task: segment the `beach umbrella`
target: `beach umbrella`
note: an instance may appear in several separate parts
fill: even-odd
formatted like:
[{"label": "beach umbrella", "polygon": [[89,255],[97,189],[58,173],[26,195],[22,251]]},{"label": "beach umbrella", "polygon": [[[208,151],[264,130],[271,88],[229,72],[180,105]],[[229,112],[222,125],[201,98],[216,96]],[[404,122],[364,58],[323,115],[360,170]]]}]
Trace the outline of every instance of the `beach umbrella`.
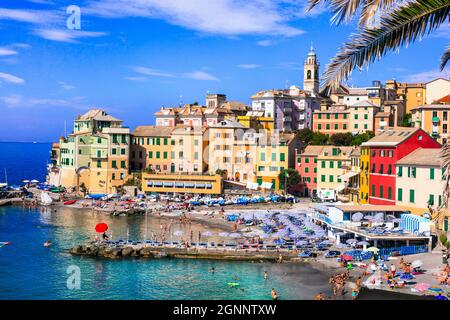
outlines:
[{"label": "beach umbrella", "polygon": [[368,245],[370,244],[366,241],[359,241],[361,242],[357,242],[357,245],[361,246]]},{"label": "beach umbrella", "polygon": [[348,244],[356,243],[358,241],[355,239],[349,239],[345,242]]},{"label": "beach umbrella", "polygon": [[95,228],[96,232],[99,233],[103,233],[107,231],[108,229],[108,225],[105,223],[98,223]]},{"label": "beach umbrella", "polygon": [[355,212],[357,213],[353,214],[351,219],[353,220],[351,221],[357,222],[361,221],[363,218],[363,214],[360,212]]},{"label": "beach umbrella", "polygon": [[384,214],[381,212],[378,213],[373,217],[372,221],[379,222],[383,222],[384,220]]},{"label": "beach umbrella", "polygon": [[179,236],[183,235],[183,231],[179,230],[175,231],[174,234],[175,236]]},{"label": "beach umbrella", "polygon": [[422,292],[422,291],[426,291],[430,288],[430,284],[426,283],[420,283],[418,284],[414,287],[417,291]]},{"label": "beach umbrella", "polygon": [[308,244],[308,241],[301,240],[301,241],[296,242],[296,245],[301,246]]},{"label": "beach umbrella", "polygon": [[420,260],[416,260],[412,262],[411,265],[412,268],[418,268],[422,266],[423,264],[424,263]]},{"label": "beach umbrella", "polygon": [[349,261],[353,260],[353,257],[349,255],[344,255],[340,258],[342,258],[342,260]]},{"label": "beach umbrella", "polygon": [[365,217],[364,215],[364,219],[370,221],[374,218],[370,215],[366,215]]},{"label": "beach umbrella", "polygon": [[239,233],[230,233],[228,236],[232,238],[237,238],[241,237],[241,234]]},{"label": "beach umbrella", "polygon": [[228,237],[230,233],[226,232],[220,232],[218,235],[221,237]]},{"label": "beach umbrella", "polygon": [[375,253],[378,253],[379,251],[380,250],[376,247],[371,247],[365,250],[368,251]]}]

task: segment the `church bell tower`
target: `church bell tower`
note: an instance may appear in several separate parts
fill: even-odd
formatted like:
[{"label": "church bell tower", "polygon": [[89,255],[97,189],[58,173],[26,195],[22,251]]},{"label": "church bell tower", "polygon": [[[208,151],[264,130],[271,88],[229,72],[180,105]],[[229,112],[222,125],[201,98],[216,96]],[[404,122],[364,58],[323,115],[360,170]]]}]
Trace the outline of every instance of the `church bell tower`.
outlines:
[{"label": "church bell tower", "polygon": [[303,90],[318,94],[319,90],[319,65],[316,54],[314,50],[313,45],[312,45],[304,64],[304,79]]}]

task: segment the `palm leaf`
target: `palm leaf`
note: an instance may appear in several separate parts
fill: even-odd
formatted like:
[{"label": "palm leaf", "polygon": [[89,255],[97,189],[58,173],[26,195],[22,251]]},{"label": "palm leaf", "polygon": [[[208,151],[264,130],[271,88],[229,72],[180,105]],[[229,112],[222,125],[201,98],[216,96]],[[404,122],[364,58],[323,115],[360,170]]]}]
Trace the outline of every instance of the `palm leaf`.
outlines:
[{"label": "palm leaf", "polygon": [[383,12],[387,12],[393,9],[397,5],[403,1],[396,0],[366,0],[362,7],[360,16],[359,21],[359,26],[367,26],[372,18],[379,12],[382,14]]},{"label": "palm leaf", "polygon": [[368,65],[376,59],[382,57],[387,51],[395,49],[408,44],[436,29],[445,21],[450,11],[450,0],[416,0],[380,17],[380,27],[371,29],[367,27],[362,29],[358,34],[354,34],[347,43],[343,45],[338,53],[331,61],[324,74],[324,85],[328,92],[332,89],[336,89],[343,80],[347,78],[355,67],[361,68]]},{"label": "palm leaf", "polygon": [[442,72],[450,58],[450,46],[448,46],[445,50],[441,57],[440,65],[440,69]]}]

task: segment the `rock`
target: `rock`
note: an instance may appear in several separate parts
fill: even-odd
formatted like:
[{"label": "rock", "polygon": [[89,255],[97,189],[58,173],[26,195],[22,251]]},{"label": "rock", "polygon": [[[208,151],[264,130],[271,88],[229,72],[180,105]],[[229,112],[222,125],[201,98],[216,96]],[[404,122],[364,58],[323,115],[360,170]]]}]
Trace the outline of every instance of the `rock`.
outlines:
[{"label": "rock", "polygon": [[135,250],[131,247],[126,247],[122,249],[122,256],[127,256],[131,255],[134,251]]},{"label": "rock", "polygon": [[140,250],[140,255],[145,257],[149,257],[153,255],[152,250],[151,252],[151,248],[147,247],[145,247]]},{"label": "rock", "polygon": [[118,248],[112,248],[110,254],[111,256],[116,257],[121,256],[122,254],[122,249]]}]

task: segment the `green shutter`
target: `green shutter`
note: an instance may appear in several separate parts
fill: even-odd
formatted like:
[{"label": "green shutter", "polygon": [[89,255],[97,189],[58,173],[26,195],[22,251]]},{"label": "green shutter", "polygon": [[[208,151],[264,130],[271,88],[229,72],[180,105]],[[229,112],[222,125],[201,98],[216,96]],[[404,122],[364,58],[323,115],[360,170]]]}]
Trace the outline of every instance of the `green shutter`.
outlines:
[{"label": "green shutter", "polygon": [[430,194],[429,197],[428,204],[431,206],[435,205],[434,204],[434,195]]},{"label": "green shutter", "polygon": [[334,161],[330,161],[330,168],[334,168]]},{"label": "green shutter", "polygon": [[331,175],[329,177],[329,182],[334,182],[334,177],[335,176]]},{"label": "green shutter", "polygon": [[398,201],[403,201],[403,192],[402,188],[398,188]]},{"label": "green shutter", "polygon": [[416,190],[412,189],[410,191],[410,200],[409,198],[410,201],[408,202],[413,203],[415,202],[415,191]]},{"label": "green shutter", "polygon": [[388,187],[388,199],[392,199],[392,188],[390,187]]},{"label": "green shutter", "polygon": [[382,198],[384,197],[384,188],[385,187],[381,186],[379,188],[380,193],[379,197]]},{"label": "green shutter", "polygon": [[435,177],[434,172],[434,168],[430,168],[430,180],[434,180],[434,175]]},{"label": "green shutter", "polygon": [[402,177],[402,171],[403,167],[401,166],[399,166],[398,169],[398,176],[401,177]]}]

